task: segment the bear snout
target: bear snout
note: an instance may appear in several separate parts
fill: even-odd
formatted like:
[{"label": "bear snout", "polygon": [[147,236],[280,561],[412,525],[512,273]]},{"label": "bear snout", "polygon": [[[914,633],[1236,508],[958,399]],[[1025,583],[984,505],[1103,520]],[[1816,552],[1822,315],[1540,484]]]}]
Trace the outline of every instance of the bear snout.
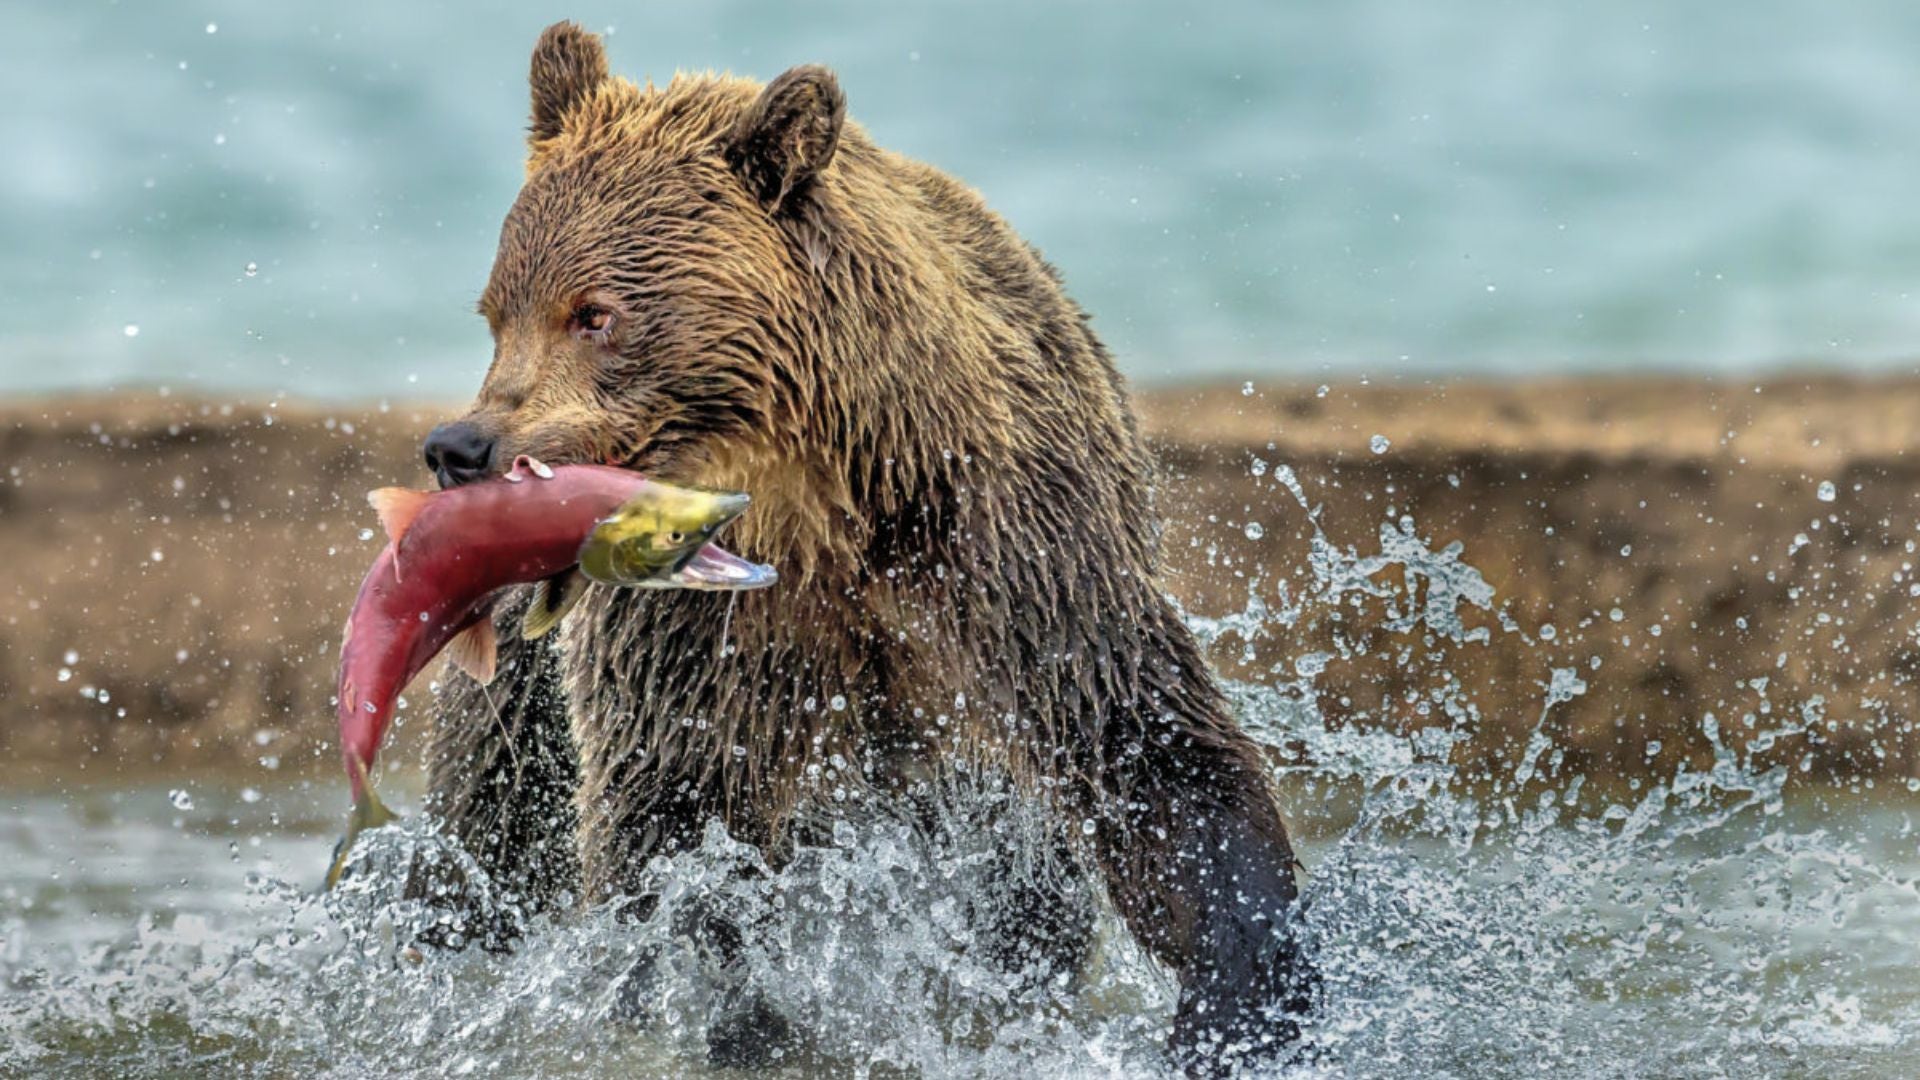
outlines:
[{"label": "bear snout", "polygon": [[440,425],[430,432],[423,444],[425,463],[434,474],[441,488],[447,489],[478,480],[488,476],[499,439],[473,421],[461,420]]}]

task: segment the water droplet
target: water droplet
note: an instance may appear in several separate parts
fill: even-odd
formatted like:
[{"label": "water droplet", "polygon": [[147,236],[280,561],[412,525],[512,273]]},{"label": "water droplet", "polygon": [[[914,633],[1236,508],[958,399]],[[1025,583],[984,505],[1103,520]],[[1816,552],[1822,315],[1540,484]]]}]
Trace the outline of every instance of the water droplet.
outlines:
[{"label": "water droplet", "polygon": [[185,789],[174,789],[169,792],[168,798],[171,805],[177,810],[183,811],[192,810],[194,806],[193,799]]},{"label": "water droplet", "polygon": [[1330,387],[1324,384],[1317,387],[1316,392],[1316,397],[1323,399],[1327,397],[1330,392]]},{"label": "water droplet", "polygon": [[1540,627],[1539,636],[1543,641],[1549,641],[1554,640],[1557,635],[1557,631],[1554,625],[1550,624],[1546,624]]},{"label": "water droplet", "polygon": [[63,667],[57,670],[56,677],[58,682],[69,682],[73,675],[71,669]]},{"label": "water droplet", "polygon": [[129,323],[124,326],[122,331],[124,336],[130,338],[137,337],[140,332],[140,327],[136,324]]},{"label": "water droplet", "polygon": [[1609,612],[1609,620],[1616,623],[1623,621],[1624,617],[1624,613],[1622,609],[1618,607],[1614,607]]},{"label": "water droplet", "polygon": [[217,34],[218,29],[217,23],[209,22],[205,28],[205,33],[209,35]]},{"label": "water droplet", "polygon": [[162,550],[157,548],[150,551],[150,561],[157,563],[164,560],[164,554]]},{"label": "water droplet", "polygon": [[1097,827],[1095,821],[1090,818],[1083,820],[1081,830],[1084,835],[1090,836],[1094,835]]},{"label": "water droplet", "polygon": [[1371,437],[1369,444],[1371,450],[1375,455],[1385,454],[1390,448],[1391,444],[1388,438],[1380,434],[1376,434]]},{"label": "water droplet", "polygon": [[1622,557],[1631,557],[1633,549],[1631,544],[1621,546],[1620,553]]},{"label": "water droplet", "polygon": [[79,659],[79,654],[74,650],[69,649],[63,654],[63,662],[70,665],[77,663]]},{"label": "water droplet", "polygon": [[375,534],[371,528],[363,528],[359,531],[358,538],[363,541],[371,540]]},{"label": "water droplet", "polygon": [[256,262],[250,261],[245,265],[244,272],[247,277],[253,277],[257,275],[258,271],[258,266]]},{"label": "water droplet", "polygon": [[1834,502],[1837,497],[1837,489],[1832,481],[1821,481],[1817,488],[1816,495],[1819,501],[1829,503]]},{"label": "water droplet", "polygon": [[1254,395],[1255,391],[1254,384],[1250,381],[1245,381],[1241,389],[1242,396],[1250,397]]},{"label": "water droplet", "polygon": [[847,700],[844,695],[836,694],[829,699],[829,706],[832,711],[839,712],[844,711],[847,706]]},{"label": "water droplet", "polygon": [[1264,534],[1264,530],[1262,525],[1256,522],[1248,522],[1245,526],[1243,531],[1246,537],[1250,540],[1258,540],[1262,538]]},{"label": "water droplet", "polygon": [[249,804],[257,803],[262,799],[262,793],[255,788],[249,786],[242,789],[241,794],[242,801]]}]

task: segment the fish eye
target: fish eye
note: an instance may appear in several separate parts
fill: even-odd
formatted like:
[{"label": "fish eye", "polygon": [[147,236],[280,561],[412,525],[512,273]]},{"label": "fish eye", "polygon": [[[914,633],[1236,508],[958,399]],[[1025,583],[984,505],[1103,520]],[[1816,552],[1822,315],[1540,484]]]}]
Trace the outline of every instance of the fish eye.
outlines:
[{"label": "fish eye", "polygon": [[676,545],[681,543],[685,538],[683,532],[677,531],[670,531],[667,535],[668,542]]}]

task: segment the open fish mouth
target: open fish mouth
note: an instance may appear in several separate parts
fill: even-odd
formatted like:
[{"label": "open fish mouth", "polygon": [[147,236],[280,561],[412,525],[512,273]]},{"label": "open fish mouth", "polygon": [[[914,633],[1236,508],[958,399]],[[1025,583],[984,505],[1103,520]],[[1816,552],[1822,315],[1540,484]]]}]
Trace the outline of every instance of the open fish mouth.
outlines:
[{"label": "open fish mouth", "polygon": [[711,543],[702,546],[684,563],[665,578],[641,582],[640,587],[655,588],[709,590],[742,590],[766,587],[777,581],[777,573],[772,566],[752,562]]}]

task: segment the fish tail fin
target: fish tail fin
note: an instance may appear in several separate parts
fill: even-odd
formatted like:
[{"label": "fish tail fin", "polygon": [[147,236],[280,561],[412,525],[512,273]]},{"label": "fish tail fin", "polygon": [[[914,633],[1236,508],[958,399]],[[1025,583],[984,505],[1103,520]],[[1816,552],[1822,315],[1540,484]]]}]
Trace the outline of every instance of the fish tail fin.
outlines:
[{"label": "fish tail fin", "polygon": [[336,843],[331,861],[324,878],[323,891],[328,891],[337,886],[343,875],[355,836],[349,834],[344,836]]},{"label": "fish tail fin", "polygon": [[368,786],[354,808],[353,814],[361,829],[379,828],[398,819],[398,815],[384,804],[372,787]]},{"label": "fish tail fin", "polygon": [[329,890],[337,885],[343,874],[354,844],[361,832],[370,829],[376,829],[398,820],[398,815],[382,802],[366,777],[364,767],[359,768],[360,792],[349,815],[345,834],[336,845],[325,879],[325,889]]},{"label": "fish tail fin", "polygon": [[397,487],[386,487],[370,491],[367,496],[368,503],[376,512],[383,528],[391,542],[397,544],[422,510],[430,496],[427,492]]}]

